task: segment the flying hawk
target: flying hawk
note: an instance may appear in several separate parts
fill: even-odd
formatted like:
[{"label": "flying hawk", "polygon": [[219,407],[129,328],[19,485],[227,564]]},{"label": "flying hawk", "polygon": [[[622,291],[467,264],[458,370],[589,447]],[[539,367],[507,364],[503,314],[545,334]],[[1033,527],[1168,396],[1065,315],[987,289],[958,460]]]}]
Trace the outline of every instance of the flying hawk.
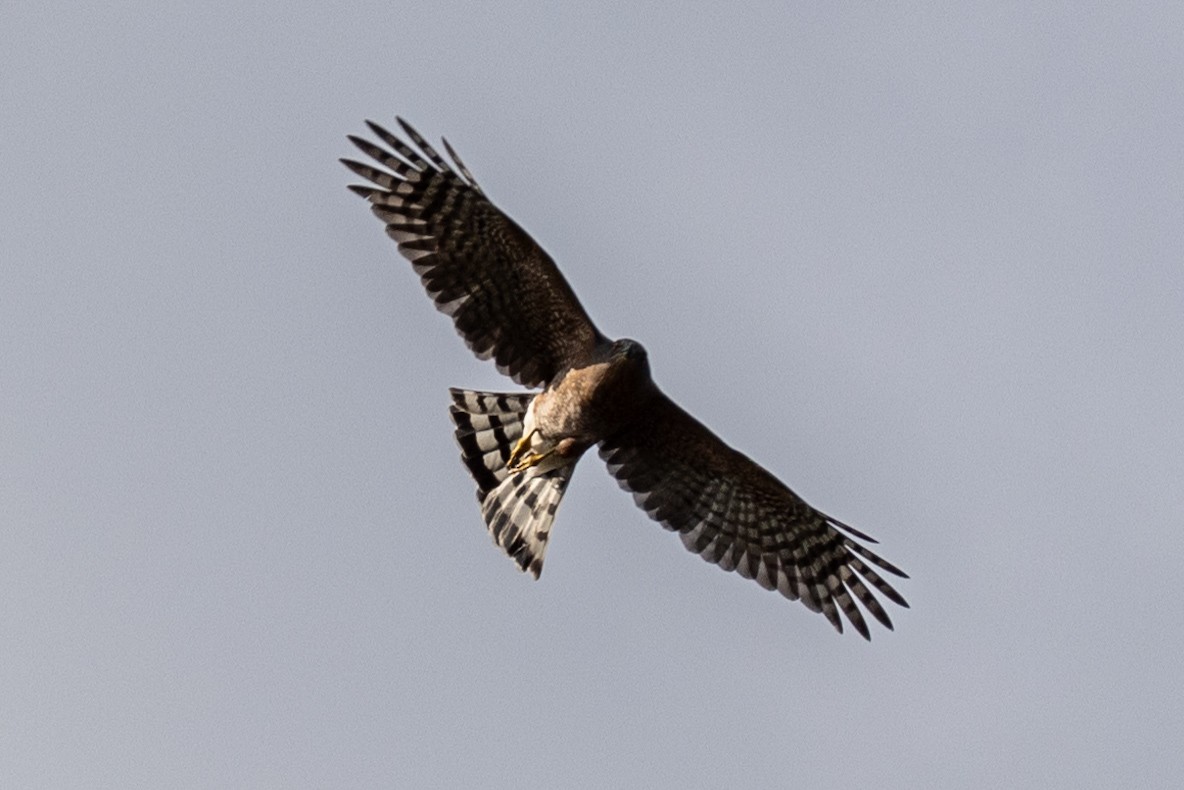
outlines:
[{"label": "flying hawk", "polygon": [[841,634],[841,613],[862,636],[871,637],[857,601],[889,630],[892,621],[869,587],[904,608],[908,603],[875,569],[906,578],[904,573],[857,541],[876,541],[810,506],[769,472],[728,445],[667,397],[652,380],[646,350],[633,339],[609,340],[596,328],[550,256],[521,228],[491,202],[445,139],[451,165],[405,121],[396,119],[414,147],[380,125],[367,121],[370,130],[386,147],[352,135],[348,139],[379,166],[342,158],[343,164],[373,185],[350,185],[350,189],[365,199],[419,276],[438,309],[450,316],[470,349],[519,384],[542,391],[510,394],[452,389],[451,413],[464,462],[475,480],[483,518],[496,544],[538,579],[555,514],[579,458],[595,444],[613,476],[651,518],[679,534],[688,550],[824,615]]}]

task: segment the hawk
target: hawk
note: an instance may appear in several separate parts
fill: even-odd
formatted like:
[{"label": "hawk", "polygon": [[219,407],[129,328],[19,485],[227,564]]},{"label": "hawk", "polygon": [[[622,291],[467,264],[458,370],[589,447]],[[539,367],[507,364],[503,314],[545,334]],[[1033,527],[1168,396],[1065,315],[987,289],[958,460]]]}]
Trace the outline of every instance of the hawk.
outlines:
[{"label": "hawk", "polygon": [[342,159],[343,164],[370,184],[348,187],[366,200],[418,275],[437,308],[450,317],[470,349],[521,385],[542,391],[510,394],[452,389],[451,415],[464,462],[476,483],[482,516],[496,544],[537,579],[541,571],[554,517],[577,462],[594,444],[618,483],[652,519],[680,535],[685,546],[705,559],[823,614],[841,634],[844,618],[867,640],[871,633],[857,602],[889,630],[892,621],[872,590],[904,608],[909,604],[879,573],[908,576],[859,542],[876,543],[871,537],[815,509],[753,460],[733,449],[664,394],[652,380],[646,350],[633,339],[610,340],[597,329],[551,258],[524,230],[491,202],[448,142],[443,140],[450,164],[412,126],[397,119],[410,144],[373,121],[366,124],[383,146],[356,135],[347,138],[374,163]]}]

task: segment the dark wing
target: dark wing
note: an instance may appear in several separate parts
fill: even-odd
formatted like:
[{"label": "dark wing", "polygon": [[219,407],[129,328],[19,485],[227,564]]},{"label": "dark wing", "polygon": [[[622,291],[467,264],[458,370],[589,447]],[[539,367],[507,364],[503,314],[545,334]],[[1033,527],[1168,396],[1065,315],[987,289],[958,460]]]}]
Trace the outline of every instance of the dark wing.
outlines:
[{"label": "dark wing", "polygon": [[552,260],[529,235],[489,201],[446,140],[444,144],[456,167],[450,166],[409,124],[397,119],[418,151],[379,125],[366,121],[371,130],[390,150],[353,135],[348,138],[384,169],[342,158],[344,165],[377,186],[351,185],[350,189],[369,200],[403,255],[410,260],[437,307],[452,318],[460,334],[479,359],[493,358],[499,370],[525,386],[542,386],[585,354],[602,338]]},{"label": "dark wing", "polygon": [[852,539],[857,538],[874,543],[873,539],[815,510],[759,465],[733,449],[659,392],[629,426],[600,442],[600,454],[623,488],[632,492],[638,505],[666,528],[680,533],[686,547],[726,570],[733,570],[790,599],[800,599],[810,610],[821,611],[841,634],[840,610],[863,637],[870,639],[868,627],[854,600],[858,600],[880,623],[892,629],[890,618],[867,585],[904,608],[908,604],[872,567],[906,578],[904,573]]}]

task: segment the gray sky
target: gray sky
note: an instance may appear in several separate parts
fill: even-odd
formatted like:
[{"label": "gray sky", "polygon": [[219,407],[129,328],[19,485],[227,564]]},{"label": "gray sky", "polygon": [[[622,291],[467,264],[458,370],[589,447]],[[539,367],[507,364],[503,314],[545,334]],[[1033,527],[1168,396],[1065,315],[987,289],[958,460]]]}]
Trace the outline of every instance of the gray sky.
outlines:
[{"label": "gray sky", "polygon": [[[682,4],[200,3],[6,4],[0,15],[0,594],[0,783],[7,787],[767,787],[992,788],[1177,787],[1184,773],[1180,568],[1184,539],[1184,12],[1178,4],[936,4],[889,11],[862,4]],[[534,584],[490,543],[449,429],[447,387],[514,388],[466,350],[348,184],[346,135],[399,113],[434,141],[446,134],[492,198],[549,249],[604,332],[645,342],[658,383],[681,404],[816,505],[880,539],[883,555],[911,573],[895,632],[837,636],[820,616],[700,561],[632,505],[592,455],[581,464],[560,512],[542,580]]]}]

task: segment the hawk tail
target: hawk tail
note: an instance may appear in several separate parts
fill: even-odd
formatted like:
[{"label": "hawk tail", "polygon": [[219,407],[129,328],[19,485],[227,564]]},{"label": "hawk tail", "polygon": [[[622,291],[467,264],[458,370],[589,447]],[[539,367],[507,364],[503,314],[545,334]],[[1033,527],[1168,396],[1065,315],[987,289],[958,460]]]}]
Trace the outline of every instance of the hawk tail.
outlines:
[{"label": "hawk tail", "polygon": [[515,444],[522,435],[525,414],[534,395],[530,393],[516,394],[479,392],[451,389],[453,402],[450,408],[463,461],[475,480],[483,517],[494,541],[517,563],[521,570],[530,572],[537,580],[540,574],[553,520],[574,468],[574,463],[541,472],[537,466],[512,474],[506,465]]}]

